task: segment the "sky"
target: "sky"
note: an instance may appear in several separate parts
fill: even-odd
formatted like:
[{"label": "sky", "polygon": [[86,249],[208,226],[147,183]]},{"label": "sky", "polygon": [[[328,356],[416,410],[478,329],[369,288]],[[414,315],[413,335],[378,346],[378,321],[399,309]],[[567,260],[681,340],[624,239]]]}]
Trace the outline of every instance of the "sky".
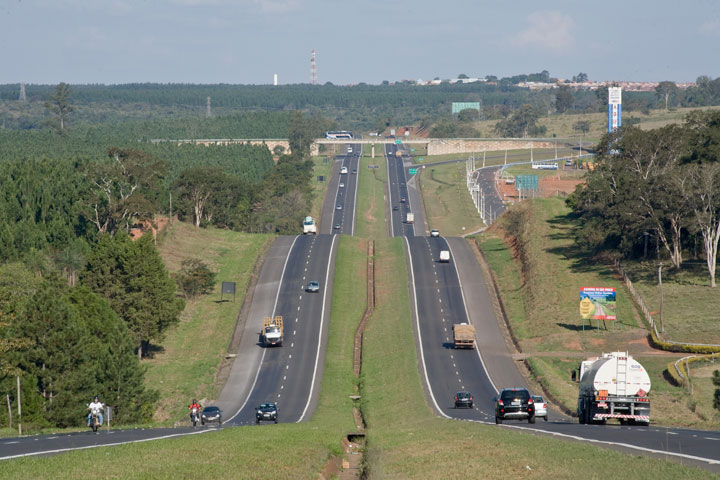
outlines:
[{"label": "sky", "polygon": [[316,50],[318,82],[340,85],[440,78],[506,76],[548,70],[553,77],[569,78],[583,71],[591,80],[692,82],[700,75],[720,77],[720,0],[608,0],[601,2],[582,0],[513,1],[463,0],[363,0],[0,0],[0,84],[24,82],[30,84],[118,84],[134,82],[181,83],[271,84],[276,73],[280,84],[309,83],[311,50]]}]

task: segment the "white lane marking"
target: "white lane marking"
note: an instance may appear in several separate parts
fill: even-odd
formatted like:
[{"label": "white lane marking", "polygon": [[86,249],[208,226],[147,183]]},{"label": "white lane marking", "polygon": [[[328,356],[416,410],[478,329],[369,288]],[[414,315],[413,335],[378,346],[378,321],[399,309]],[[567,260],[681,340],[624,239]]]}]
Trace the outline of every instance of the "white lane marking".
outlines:
[{"label": "white lane marking", "polygon": [[[466,318],[469,324],[470,322],[470,318],[469,313],[467,309],[467,304],[465,298],[463,289],[462,284],[455,260],[453,260],[457,258],[452,250],[450,243],[446,241],[448,248],[453,259],[452,263],[456,273],[458,280],[464,307],[466,314]],[[487,377],[494,389],[497,395],[499,391],[493,380],[490,375],[490,373],[485,364],[479,348],[474,348],[480,360]]]},{"label": "white lane marking", "polygon": [[287,377],[288,376],[283,376],[283,380],[285,381]]},{"label": "white lane marking", "polygon": [[294,342],[291,342],[291,348],[295,347],[294,346]]},{"label": "white lane marking", "polygon": [[[182,436],[201,434],[207,433],[213,431],[219,431],[218,429],[206,430],[202,430],[183,433],[172,434],[168,435],[150,438],[111,443],[59,449],[47,450],[35,452],[0,457],[0,459],[4,460],[32,456],[43,455],[51,453],[60,453],[75,450],[81,450],[102,447],[106,447],[132,443],[138,443],[150,441],[177,437]],[[18,442],[6,442],[9,443],[20,443]]]},{"label": "white lane marking", "polygon": [[[663,450],[658,450],[639,446],[621,442],[614,442],[589,438],[547,430],[503,424],[497,426],[501,428],[512,428],[520,430],[525,430],[557,436],[585,442],[609,445],[613,445],[661,455],[667,455],[696,460],[712,464],[720,464],[720,460],[712,459]],[[471,422],[490,425],[494,425],[494,423],[474,420],[466,420]]]},{"label": "white lane marking", "polygon": [[[248,402],[257,382],[262,365],[264,361],[265,354],[267,350],[263,348],[263,351],[254,380],[245,400],[235,414],[225,422],[231,422],[242,410]],[[274,317],[277,307],[280,292],[288,261],[295,244],[299,236],[296,236],[293,241],[286,257],[283,267],[276,295],[272,316]]]},{"label": "white lane marking", "polygon": [[417,302],[417,294],[414,276],[414,269],[412,260],[412,256],[409,245],[408,238],[404,237],[410,261],[411,282],[413,287],[414,299],[414,311],[420,349],[421,359],[425,380],[429,393],[437,412],[442,416],[446,418],[452,418],[443,412],[440,408],[433,393],[431,384],[429,380],[422,342],[422,336],[419,323],[419,318]]},{"label": "white lane marking", "polygon": [[295,320],[296,324],[298,322],[298,318],[296,318]]},{"label": "white lane marking", "polygon": [[21,442],[18,441],[10,441],[8,442],[4,442],[4,444],[16,444]]},{"label": "white lane marking", "polygon": [[311,401],[316,379],[319,362],[322,339],[323,328],[327,294],[327,288],[331,261],[336,239],[339,237],[338,236],[333,236],[327,264],[326,275],[324,282],[324,290],[320,326],[318,333],[317,349],[315,363],[312,380],[307,402],[302,414],[296,423],[299,423],[304,417],[309,407]]},{"label": "white lane marking", "polygon": [[297,334],[296,333],[295,329],[294,331],[293,329],[293,335]]},{"label": "white lane marking", "polygon": [[302,300],[302,295],[300,295],[299,298],[299,300]]},{"label": "white lane marking", "polygon": [[720,440],[720,438],[708,437],[702,437],[709,440]]}]

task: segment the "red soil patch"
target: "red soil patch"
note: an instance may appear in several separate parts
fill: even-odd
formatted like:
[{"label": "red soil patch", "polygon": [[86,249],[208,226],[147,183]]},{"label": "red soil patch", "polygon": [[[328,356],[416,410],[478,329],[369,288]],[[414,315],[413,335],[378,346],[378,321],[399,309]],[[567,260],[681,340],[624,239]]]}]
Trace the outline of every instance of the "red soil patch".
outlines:
[{"label": "red soil patch", "polygon": [[141,224],[134,227],[130,229],[130,234],[131,238],[135,239],[139,239],[144,233],[149,232],[153,232],[155,236],[157,233],[161,231],[168,225],[169,221],[169,217],[159,217],[156,221],[157,225],[157,229],[153,226],[151,222],[145,221]]}]

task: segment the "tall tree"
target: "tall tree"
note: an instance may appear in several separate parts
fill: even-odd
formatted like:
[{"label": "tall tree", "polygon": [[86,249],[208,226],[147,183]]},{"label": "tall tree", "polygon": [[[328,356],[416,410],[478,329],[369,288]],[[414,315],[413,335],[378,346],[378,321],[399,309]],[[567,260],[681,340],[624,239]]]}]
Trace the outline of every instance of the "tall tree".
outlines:
[{"label": "tall tree", "polygon": [[562,86],[557,89],[555,96],[555,107],[557,112],[561,114],[572,108],[573,102],[573,96],[570,87],[566,86]]},{"label": "tall tree", "polygon": [[546,127],[537,125],[540,114],[534,106],[527,104],[523,104],[520,108],[513,112],[510,117],[497,123],[495,129],[499,134],[505,137],[514,137],[512,138],[527,137],[530,135],[541,135],[545,133]]},{"label": "tall tree", "polygon": [[71,90],[69,85],[63,82],[57,85],[57,86],[53,95],[51,95],[45,103],[45,108],[53,114],[55,115],[57,122],[56,127],[60,133],[64,132],[71,112],[73,112],[74,108],[70,102],[70,98]]},{"label": "tall tree", "polygon": [[691,182],[695,187],[687,197],[687,201],[692,205],[696,227],[702,236],[706,258],[706,264],[712,289],[716,286],[716,272],[718,245],[720,241],[720,163],[703,163],[689,166]]},{"label": "tall tree", "polygon": [[176,296],[176,285],[169,275],[150,237],[144,236],[134,242],[126,235],[113,236],[103,235],[89,257],[87,268],[81,278],[82,283],[91,288],[94,292],[107,299],[114,311],[124,320],[134,339],[137,349],[138,357],[142,358],[145,345],[151,341],[161,341],[167,328],[179,321],[179,315],[184,307],[184,301]]},{"label": "tall tree", "polygon": [[133,149],[121,149],[113,147],[108,150],[108,161],[85,164],[85,174],[91,185],[86,204],[88,210],[87,214],[99,233],[115,234],[120,227],[129,232],[132,220],[151,220],[156,208],[157,193],[167,173],[167,168],[164,162],[155,159],[145,152]]},{"label": "tall tree", "polygon": [[677,85],[671,81],[662,81],[655,87],[656,94],[660,97],[664,99],[666,112],[669,108],[669,100],[673,97],[677,95],[678,91]]}]

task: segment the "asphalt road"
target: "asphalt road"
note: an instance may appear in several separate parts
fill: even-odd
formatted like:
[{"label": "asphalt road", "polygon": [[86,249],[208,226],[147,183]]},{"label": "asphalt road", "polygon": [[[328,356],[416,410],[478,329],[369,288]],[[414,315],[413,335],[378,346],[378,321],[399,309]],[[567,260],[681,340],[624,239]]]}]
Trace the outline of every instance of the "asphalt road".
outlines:
[{"label": "asphalt road", "polygon": [[[388,144],[384,147],[387,161],[388,190],[390,214],[389,219],[389,230],[390,236],[413,236],[417,234],[422,235],[424,222],[417,191],[413,186],[409,187],[409,183],[404,162],[407,158],[406,153],[399,145]],[[414,215],[414,224],[407,223],[407,215],[411,211]],[[396,155],[399,150],[402,156]]]},{"label": "asphalt road", "polygon": [[[328,192],[334,191],[334,202],[330,203],[329,194],[324,204],[330,204],[333,208],[329,227],[322,230],[326,233],[354,235],[355,222],[355,206],[357,198],[357,188],[360,174],[359,159],[362,152],[362,143],[343,146],[346,150],[344,155],[336,157],[339,168],[333,168],[333,175],[337,176],[329,187],[336,187]],[[340,173],[343,167],[347,169],[347,174]]]},{"label": "asphalt road", "polygon": [[[526,383],[514,362],[494,312],[482,272],[471,248],[463,239],[456,238],[406,237],[413,313],[419,364],[428,402],[439,415],[449,418],[494,424],[494,405],[498,390],[507,387],[525,387]],[[632,452],[663,456],[702,467],[714,471],[720,471],[720,432],[673,428],[608,425],[580,425],[576,420],[551,410],[548,423],[541,420],[535,423],[507,421],[497,428],[517,428],[570,439],[588,441],[595,444]],[[468,318],[476,328],[477,350],[455,350],[452,345],[452,324],[467,322]],[[474,399],[474,409],[454,409],[454,393],[465,390],[472,392]],[[451,262],[442,264],[438,261],[440,250],[451,250]]]},{"label": "asphalt road", "polygon": [[[261,403],[278,402],[279,422],[297,422],[308,419],[311,415],[315,405],[326,344],[336,245],[336,235],[320,235],[296,236],[284,268],[274,309],[270,314],[282,316],[284,325],[284,344],[279,347],[264,348],[259,335],[262,323],[256,323],[254,332],[255,348],[262,352],[260,366],[256,371],[251,390],[238,411],[226,421],[234,426],[255,423],[255,407]],[[316,293],[305,292],[305,286],[312,280],[320,282],[320,291]]]}]

